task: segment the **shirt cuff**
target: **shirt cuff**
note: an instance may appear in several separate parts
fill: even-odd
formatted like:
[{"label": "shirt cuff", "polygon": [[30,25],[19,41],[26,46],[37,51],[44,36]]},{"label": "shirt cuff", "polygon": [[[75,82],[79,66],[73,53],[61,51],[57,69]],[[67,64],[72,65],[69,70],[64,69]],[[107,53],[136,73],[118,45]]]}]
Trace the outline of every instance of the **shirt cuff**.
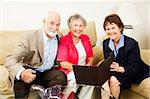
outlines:
[{"label": "shirt cuff", "polygon": [[16,75],[16,79],[19,80],[20,80],[20,76],[23,70],[24,71],[26,69],[23,69],[19,70],[19,71]]}]

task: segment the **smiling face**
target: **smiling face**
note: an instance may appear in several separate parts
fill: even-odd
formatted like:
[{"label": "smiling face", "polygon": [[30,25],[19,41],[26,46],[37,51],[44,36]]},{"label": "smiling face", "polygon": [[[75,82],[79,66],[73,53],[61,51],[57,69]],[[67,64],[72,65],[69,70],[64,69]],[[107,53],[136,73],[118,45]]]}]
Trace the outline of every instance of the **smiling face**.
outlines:
[{"label": "smiling face", "polygon": [[105,27],[105,31],[109,37],[111,39],[116,42],[120,39],[121,34],[121,30],[123,30],[116,25],[118,24],[112,23],[107,23],[107,25]]},{"label": "smiling face", "polygon": [[80,36],[83,32],[86,25],[86,21],[84,17],[83,17],[79,14],[75,14],[73,15],[69,18],[67,23],[70,31],[74,40],[75,39],[77,40],[74,42],[79,41],[79,38]]},{"label": "smiling face", "polygon": [[54,36],[58,33],[60,25],[60,15],[55,12],[49,12],[47,17],[45,18],[44,23],[44,30],[47,36],[50,37],[56,37]]},{"label": "smiling face", "polygon": [[111,39],[117,44],[121,36],[121,35],[123,32],[124,25],[120,18],[117,14],[112,14],[108,16],[107,16],[104,21],[103,26],[103,27],[105,31],[109,37]]},{"label": "smiling face", "polygon": [[74,20],[73,19],[70,23],[70,24],[69,28],[71,33],[72,33],[73,37],[78,37],[78,39],[83,32],[85,27],[85,26],[82,20],[78,19]]}]

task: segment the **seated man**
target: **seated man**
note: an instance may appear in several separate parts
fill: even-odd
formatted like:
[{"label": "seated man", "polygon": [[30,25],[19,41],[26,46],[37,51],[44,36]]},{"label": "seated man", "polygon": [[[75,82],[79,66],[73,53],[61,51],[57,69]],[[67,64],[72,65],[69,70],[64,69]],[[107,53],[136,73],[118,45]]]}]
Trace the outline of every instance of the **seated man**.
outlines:
[{"label": "seated man", "polygon": [[[51,11],[49,13],[48,11],[48,16],[44,19],[43,24],[43,28],[42,30],[38,30],[32,33],[27,34],[21,41],[16,48],[11,54],[7,56],[6,62],[6,66],[10,74],[10,78],[11,77],[14,90],[15,94],[15,98],[20,99],[28,97],[31,85],[36,84],[42,86],[46,89],[46,88],[53,89],[52,87],[54,86],[54,88],[61,89],[55,86],[58,85],[58,86],[63,85],[67,85],[66,76],[62,71],[55,70],[54,66],[57,53],[58,45],[59,33],[58,33],[60,25],[60,16],[58,13]],[[51,92],[54,90],[50,91]]]}]

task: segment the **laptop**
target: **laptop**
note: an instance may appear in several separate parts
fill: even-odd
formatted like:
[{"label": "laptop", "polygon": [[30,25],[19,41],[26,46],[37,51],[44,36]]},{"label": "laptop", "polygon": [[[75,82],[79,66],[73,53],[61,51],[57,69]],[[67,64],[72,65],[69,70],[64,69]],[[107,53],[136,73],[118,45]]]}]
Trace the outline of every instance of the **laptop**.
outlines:
[{"label": "laptop", "polygon": [[74,75],[75,73],[76,83],[78,84],[87,85],[100,86],[100,87],[109,79],[111,75],[110,70],[110,66],[113,61],[113,53],[110,53],[110,56],[97,67],[88,66],[78,65],[73,65]]}]

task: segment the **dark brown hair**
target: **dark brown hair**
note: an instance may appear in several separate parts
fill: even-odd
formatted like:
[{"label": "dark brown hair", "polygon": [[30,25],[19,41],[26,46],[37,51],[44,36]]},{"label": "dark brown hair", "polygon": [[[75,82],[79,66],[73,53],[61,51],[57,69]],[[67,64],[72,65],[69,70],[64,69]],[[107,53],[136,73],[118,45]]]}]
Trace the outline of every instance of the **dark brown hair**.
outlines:
[{"label": "dark brown hair", "polygon": [[121,33],[123,33],[124,24],[123,23],[120,18],[117,14],[110,14],[112,15],[108,15],[105,19],[103,25],[104,30],[106,30],[106,27],[109,22],[111,24],[114,23],[121,29]]}]

